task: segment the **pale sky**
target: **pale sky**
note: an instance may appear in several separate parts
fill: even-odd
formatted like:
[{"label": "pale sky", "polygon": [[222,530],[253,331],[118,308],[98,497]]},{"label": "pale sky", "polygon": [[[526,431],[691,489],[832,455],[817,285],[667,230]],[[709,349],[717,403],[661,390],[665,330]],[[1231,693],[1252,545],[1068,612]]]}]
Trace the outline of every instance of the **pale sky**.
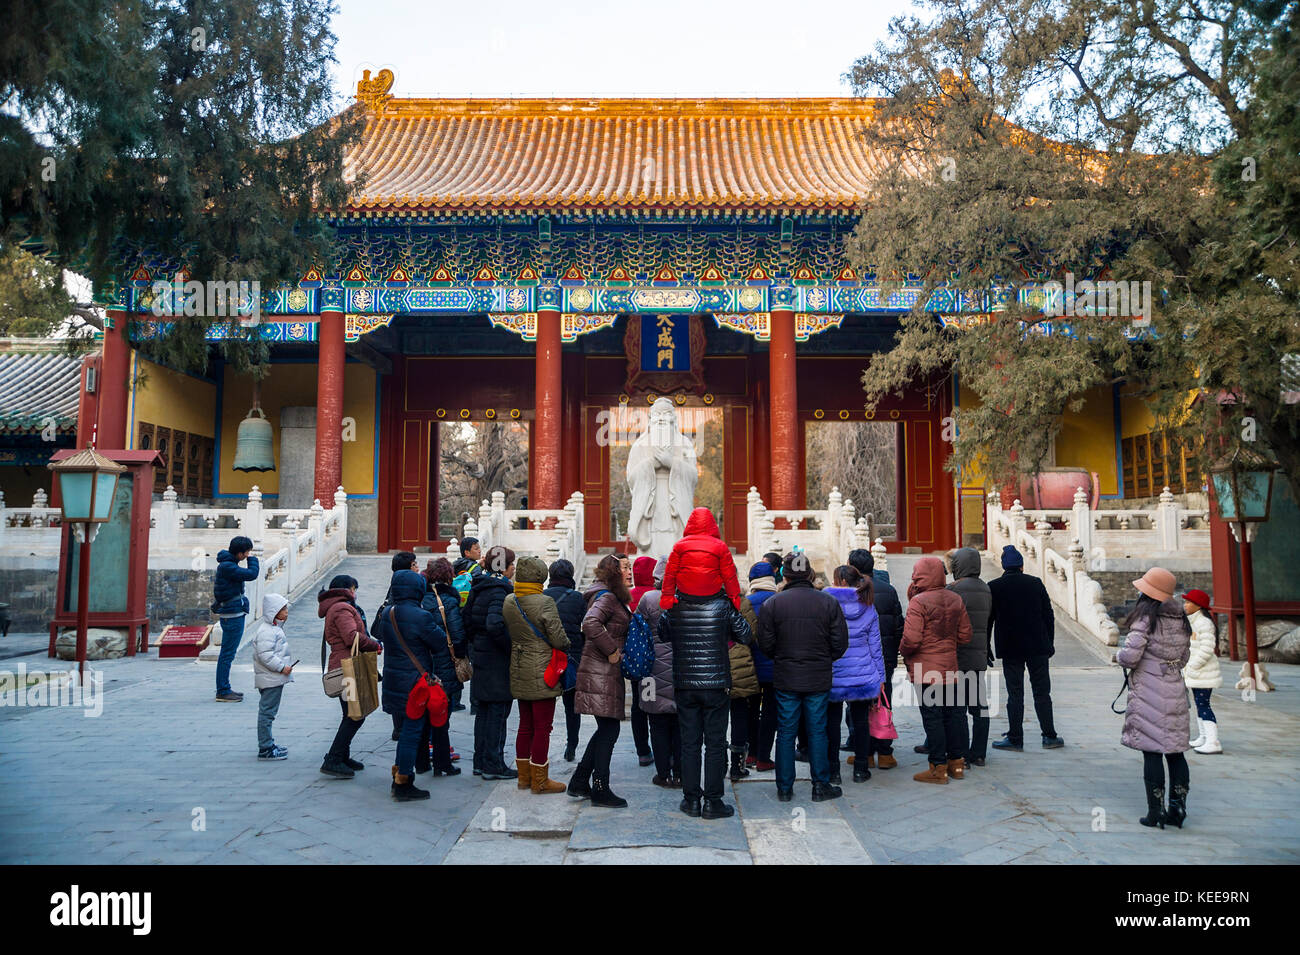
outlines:
[{"label": "pale sky", "polygon": [[333,28],[338,39],[336,85],[341,94],[351,96],[364,68],[394,70],[394,96],[565,96],[852,95],[840,76],[883,35],[888,19],[911,8],[909,0],[671,0],[601,3],[597,0],[477,0],[421,4],[394,0],[340,0]]}]

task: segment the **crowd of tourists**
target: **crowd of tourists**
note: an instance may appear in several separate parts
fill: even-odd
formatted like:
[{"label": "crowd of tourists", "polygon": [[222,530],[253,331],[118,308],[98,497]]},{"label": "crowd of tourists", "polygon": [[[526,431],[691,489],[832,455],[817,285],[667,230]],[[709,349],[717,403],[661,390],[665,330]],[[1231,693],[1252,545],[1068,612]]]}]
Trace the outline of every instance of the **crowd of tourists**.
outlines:
[{"label": "crowd of tourists", "polygon": [[[341,699],[341,720],[320,772],[347,779],[365,767],[349,751],[360,725],[354,694],[330,692],[331,678],[359,654],[383,654],[379,703],[392,719],[396,750],[390,794],[398,801],[428,799],[415,776],[460,774],[448,730],[468,682],[474,744],[471,770],[485,780],[517,779],[519,789],[589,800],[594,807],[627,807],[611,786],[611,760],[623,720],[630,715],[638,763],[653,768],[652,784],[682,791],[681,812],[708,819],[732,816],[723,782],[772,772],[779,801],[793,800],[797,761],[808,762],[813,802],[840,798],[846,766],[855,785],[897,767],[892,704],[900,690],[918,707],[926,738],[913,748],[928,759],[914,781],[943,786],[986,764],[990,749],[989,669],[1001,660],[1008,727],[991,749],[1022,753],[1026,672],[1044,749],[1062,748],[1053,718],[1049,666],[1055,648],[1053,607],[1041,580],[1023,572],[1023,556],[1013,547],[1003,548],[1001,577],[981,581],[981,556],[973,547],[915,561],[904,602],[868,550],[854,550],[823,579],[802,552],[766,555],[750,567],[743,586],[711,511],[696,507],[670,553],[657,558],[607,555],[595,566],[593,583],[580,593],[569,560],[545,561],[466,539],[456,564],[437,556],[420,571],[415,553],[399,552],[382,605],[371,623],[356,602],[357,580],[340,574],[317,597],[323,625],[322,662],[327,692]],[[1209,596],[1196,589],[1177,597],[1172,573],[1155,567],[1134,583],[1139,595],[1116,659],[1125,669],[1129,695],[1121,741],[1143,753],[1149,826],[1183,825],[1190,778],[1184,751],[1222,752],[1209,694],[1220,682]],[[253,649],[259,760],[287,758],[270,731],[294,665],[283,629],[289,606],[283,595],[266,594]],[[259,572],[249,539],[237,536],[218,561],[213,604],[223,630],[216,699],[238,703],[228,677],[249,607],[242,588]],[[551,778],[550,750],[557,700],[564,702],[564,761],[577,763],[566,785]],[[1187,687],[1192,689],[1201,733],[1189,743]],[[512,766],[506,757],[508,717],[518,711]],[[593,717],[595,730],[580,747],[583,715]]]}]

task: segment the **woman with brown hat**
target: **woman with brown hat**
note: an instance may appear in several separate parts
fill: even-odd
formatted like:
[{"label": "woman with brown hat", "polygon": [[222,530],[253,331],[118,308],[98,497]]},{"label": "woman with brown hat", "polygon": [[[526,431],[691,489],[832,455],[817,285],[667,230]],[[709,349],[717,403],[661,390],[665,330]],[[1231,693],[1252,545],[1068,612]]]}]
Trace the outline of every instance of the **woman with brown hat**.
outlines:
[{"label": "woman with brown hat", "polygon": [[[1129,695],[1121,738],[1123,745],[1143,752],[1148,814],[1139,820],[1143,826],[1164,828],[1166,822],[1181,828],[1186,815],[1186,798],[1189,787],[1189,770],[1184,751],[1188,748],[1189,710],[1182,671],[1189,659],[1191,630],[1181,600],[1174,599],[1176,577],[1165,568],[1153,567],[1132,584],[1141,592],[1136,605],[1126,622],[1127,640],[1115,656],[1118,663],[1131,671],[1128,675]],[[1164,806],[1164,764],[1168,761],[1170,786],[1167,810]]]}]

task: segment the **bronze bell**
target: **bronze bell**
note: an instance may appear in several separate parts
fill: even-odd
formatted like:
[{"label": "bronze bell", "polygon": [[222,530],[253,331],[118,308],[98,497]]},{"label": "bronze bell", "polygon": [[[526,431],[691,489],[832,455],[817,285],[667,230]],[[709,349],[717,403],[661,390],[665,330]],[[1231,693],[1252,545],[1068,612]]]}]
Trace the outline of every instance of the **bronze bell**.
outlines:
[{"label": "bronze bell", "polygon": [[271,423],[259,406],[255,405],[240,423],[238,428],[235,457],[232,469],[236,471],[275,471],[273,447],[273,431]]}]

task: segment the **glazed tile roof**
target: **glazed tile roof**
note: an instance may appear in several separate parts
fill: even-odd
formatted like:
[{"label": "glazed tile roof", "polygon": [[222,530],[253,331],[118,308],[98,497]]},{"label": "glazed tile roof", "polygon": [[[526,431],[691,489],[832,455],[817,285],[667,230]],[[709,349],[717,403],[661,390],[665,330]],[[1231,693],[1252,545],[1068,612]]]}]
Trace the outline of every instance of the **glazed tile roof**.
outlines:
[{"label": "glazed tile roof", "polygon": [[80,385],[81,359],[64,354],[23,352],[0,352],[0,431],[39,431],[51,418],[59,431],[75,430],[77,418]]},{"label": "glazed tile roof", "polygon": [[857,133],[873,113],[873,100],[847,98],[769,99],[380,99],[371,105],[362,139],[347,157],[348,173],[366,173],[350,204],[350,211],[533,211],[570,209],[831,210],[852,211],[862,203],[881,163],[880,157],[865,147]]}]

